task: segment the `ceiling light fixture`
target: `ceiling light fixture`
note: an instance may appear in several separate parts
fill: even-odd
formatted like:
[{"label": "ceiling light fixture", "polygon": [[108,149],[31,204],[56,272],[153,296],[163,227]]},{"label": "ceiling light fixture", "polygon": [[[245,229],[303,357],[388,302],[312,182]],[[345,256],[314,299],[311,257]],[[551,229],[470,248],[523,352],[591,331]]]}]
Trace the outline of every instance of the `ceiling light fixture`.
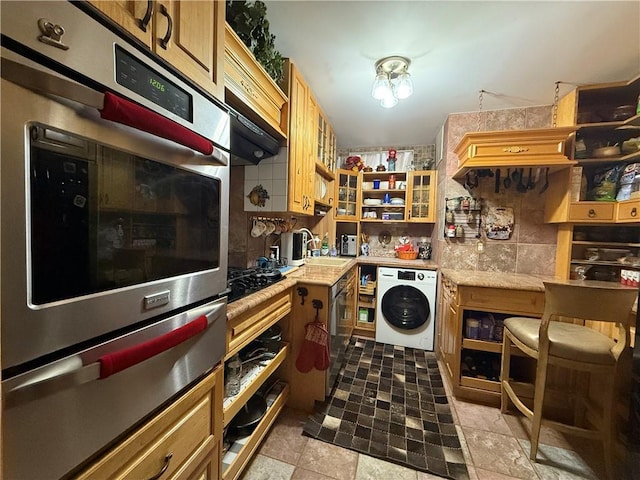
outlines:
[{"label": "ceiling light fixture", "polygon": [[378,60],[375,65],[376,74],[371,93],[374,98],[381,101],[381,105],[386,108],[392,108],[397,104],[399,99],[404,99],[409,97],[413,92],[413,86],[411,76],[407,71],[411,62],[408,58],[399,56],[390,56]]}]

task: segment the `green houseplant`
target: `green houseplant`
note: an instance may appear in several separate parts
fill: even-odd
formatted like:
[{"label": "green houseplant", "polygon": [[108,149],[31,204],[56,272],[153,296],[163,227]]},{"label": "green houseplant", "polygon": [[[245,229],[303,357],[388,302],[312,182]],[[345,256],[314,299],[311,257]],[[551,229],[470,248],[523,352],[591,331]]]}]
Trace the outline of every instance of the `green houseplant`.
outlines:
[{"label": "green houseplant", "polygon": [[281,55],[275,48],[275,36],[269,32],[269,23],[266,17],[267,8],[263,1],[227,0],[226,5],[226,20],[242,41],[254,55],[258,61],[277,84],[281,82],[283,76],[284,60]]}]

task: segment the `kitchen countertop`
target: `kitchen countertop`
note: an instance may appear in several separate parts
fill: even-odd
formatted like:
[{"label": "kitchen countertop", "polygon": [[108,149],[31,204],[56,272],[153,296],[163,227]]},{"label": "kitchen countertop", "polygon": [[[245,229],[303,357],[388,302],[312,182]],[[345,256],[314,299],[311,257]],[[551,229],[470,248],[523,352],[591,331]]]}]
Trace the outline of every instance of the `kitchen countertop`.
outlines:
[{"label": "kitchen countertop", "polygon": [[543,280],[554,280],[554,277],[546,277],[527,274],[466,270],[445,269],[440,270],[442,274],[459,286],[471,286],[476,287],[499,288],[515,290],[544,291]]},{"label": "kitchen countertop", "polygon": [[[279,293],[301,283],[331,286],[354,266],[358,264],[429,269],[434,270],[438,268],[434,262],[427,260],[406,260],[384,257],[367,257],[353,258],[343,266],[305,265],[286,273],[284,279],[264,289],[228,304],[227,311],[228,321],[233,318],[268,300]],[[549,276],[540,276],[527,274],[466,270],[445,269],[441,269],[442,274],[459,286],[466,286],[509,289],[511,290],[544,291],[543,281],[553,281],[571,284],[599,285],[609,287],[616,284],[620,288],[633,288],[616,283],[585,280],[563,280]]]},{"label": "kitchen countertop", "polygon": [[430,260],[407,260],[385,257],[361,256],[350,258],[348,262],[341,266],[313,265],[304,265],[290,270],[284,273],[284,279],[257,292],[230,303],[227,308],[227,319],[229,320],[268,300],[279,293],[300,283],[323,285],[330,287],[354,266],[360,264],[399,267],[437,270],[437,264]]},{"label": "kitchen countertop", "polygon": [[588,280],[566,280],[550,276],[546,276],[527,274],[497,272],[447,269],[441,269],[441,273],[457,285],[465,286],[509,289],[513,290],[544,291],[544,286],[543,281],[549,281],[559,283],[569,284],[607,287],[608,288],[614,287],[623,289],[632,288],[636,288],[622,285],[619,283]]}]

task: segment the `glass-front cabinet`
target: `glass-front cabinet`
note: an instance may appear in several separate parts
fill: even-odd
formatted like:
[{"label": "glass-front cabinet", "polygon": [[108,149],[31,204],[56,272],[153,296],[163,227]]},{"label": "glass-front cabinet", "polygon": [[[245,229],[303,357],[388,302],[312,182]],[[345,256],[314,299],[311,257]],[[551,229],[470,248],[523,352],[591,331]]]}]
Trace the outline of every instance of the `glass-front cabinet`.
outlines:
[{"label": "glass-front cabinet", "polygon": [[414,171],[409,173],[408,184],[408,190],[410,193],[407,197],[409,203],[408,208],[408,222],[429,223],[435,222],[435,215],[436,171],[430,170],[428,171]]},{"label": "glass-front cabinet", "polygon": [[335,198],[337,198],[335,217],[336,220],[346,220],[357,221],[359,218],[359,200],[358,195],[360,180],[359,172],[351,170],[338,169],[336,173],[336,189]]}]

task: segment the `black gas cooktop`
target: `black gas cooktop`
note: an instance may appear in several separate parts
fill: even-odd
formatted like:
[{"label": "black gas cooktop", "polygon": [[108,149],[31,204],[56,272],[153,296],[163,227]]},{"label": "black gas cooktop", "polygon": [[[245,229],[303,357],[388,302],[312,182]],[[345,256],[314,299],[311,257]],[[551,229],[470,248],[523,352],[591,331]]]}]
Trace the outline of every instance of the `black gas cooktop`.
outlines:
[{"label": "black gas cooktop", "polygon": [[277,282],[284,278],[280,270],[275,269],[255,268],[248,268],[228,267],[227,280],[227,289],[220,295],[227,295],[229,303],[256,292]]}]

